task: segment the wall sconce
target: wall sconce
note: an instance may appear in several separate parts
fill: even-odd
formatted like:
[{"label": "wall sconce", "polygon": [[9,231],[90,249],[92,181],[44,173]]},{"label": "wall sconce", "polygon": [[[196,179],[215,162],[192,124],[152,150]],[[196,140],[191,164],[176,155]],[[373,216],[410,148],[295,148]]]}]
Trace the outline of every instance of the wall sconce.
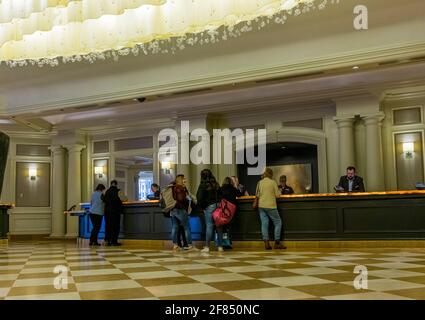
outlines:
[{"label": "wall sconce", "polygon": [[30,179],[31,181],[35,181],[37,177],[37,169],[35,168],[29,168],[28,172],[29,174]]},{"label": "wall sconce", "polygon": [[412,142],[405,142],[407,143],[403,143],[403,153],[405,157],[405,159],[411,159],[413,158],[414,150],[414,143]]},{"label": "wall sconce", "polygon": [[103,167],[99,166],[98,166],[94,168],[95,173],[99,178],[100,179],[104,178],[103,177],[104,171]]},{"label": "wall sconce", "polygon": [[162,165],[162,168],[165,172],[165,174],[171,174],[171,163],[167,161],[163,162],[162,161],[161,167]]}]

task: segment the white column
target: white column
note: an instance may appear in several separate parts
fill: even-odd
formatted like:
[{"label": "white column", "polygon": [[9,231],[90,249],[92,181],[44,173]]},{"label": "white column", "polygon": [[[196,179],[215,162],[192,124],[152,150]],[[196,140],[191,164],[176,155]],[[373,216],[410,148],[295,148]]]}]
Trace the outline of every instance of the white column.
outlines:
[{"label": "white column", "polygon": [[66,218],[64,214],[66,202],[66,198],[65,163],[65,150],[60,146],[55,146],[49,147],[52,152],[53,160],[53,167],[52,186],[53,190],[52,209],[52,226],[51,237],[61,237],[65,236]]},{"label": "white column", "polygon": [[365,181],[366,187],[368,191],[381,191],[385,190],[385,187],[383,169],[382,147],[381,138],[381,123],[384,118],[384,114],[379,113],[379,114],[370,115],[363,117],[366,130],[366,174]]},{"label": "white column", "polygon": [[[67,200],[67,207],[69,208],[74,205],[78,206],[81,202],[81,151],[86,147],[78,144],[73,145],[68,145],[64,146],[68,151],[68,179],[67,184],[68,188],[67,191],[68,195]],[[67,216],[67,230],[66,237],[74,237],[78,236],[78,217],[73,217]]]},{"label": "white column", "polygon": [[335,120],[337,124],[338,128],[339,142],[339,152],[340,174],[345,174],[347,166],[355,166],[355,155],[354,148],[355,150],[354,141],[354,122],[355,120],[353,116],[349,118],[336,118]]}]

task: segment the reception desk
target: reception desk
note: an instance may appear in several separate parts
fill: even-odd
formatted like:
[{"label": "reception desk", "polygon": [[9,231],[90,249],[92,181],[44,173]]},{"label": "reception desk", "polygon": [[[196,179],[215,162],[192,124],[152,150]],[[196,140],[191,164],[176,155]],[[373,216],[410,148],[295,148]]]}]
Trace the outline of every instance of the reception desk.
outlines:
[{"label": "reception desk", "polygon": [[9,219],[8,210],[12,208],[12,205],[0,203],[0,239],[7,239],[9,230]]},{"label": "reception desk", "polygon": [[[284,228],[284,238],[290,240],[376,240],[425,239],[425,191],[401,191],[395,192],[361,193],[353,194],[317,194],[282,196],[278,199],[278,209],[283,221]],[[124,205],[124,212],[122,216],[121,233],[120,237],[125,239],[166,240],[170,239],[171,229],[171,219],[164,216],[157,200],[146,202],[129,202]],[[260,221],[257,211],[252,209],[253,197],[243,197],[238,200],[238,211],[231,225],[232,240],[261,240]],[[205,223],[202,212],[194,211],[191,216],[191,223],[193,239],[198,240],[204,237]],[[80,212],[80,237],[89,238],[91,227],[87,214]],[[83,203],[82,207],[88,211],[88,205]]]}]

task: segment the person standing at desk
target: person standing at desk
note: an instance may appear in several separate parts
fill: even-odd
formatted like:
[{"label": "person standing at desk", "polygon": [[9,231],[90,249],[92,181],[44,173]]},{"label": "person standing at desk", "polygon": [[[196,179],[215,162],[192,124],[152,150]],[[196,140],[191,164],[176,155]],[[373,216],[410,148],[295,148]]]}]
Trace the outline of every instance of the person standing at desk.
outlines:
[{"label": "person standing at desk", "polygon": [[351,166],[347,168],[347,172],[346,176],[342,176],[337,187],[338,192],[339,191],[346,192],[365,192],[364,182],[362,177],[356,175],[356,168],[352,166]]}]

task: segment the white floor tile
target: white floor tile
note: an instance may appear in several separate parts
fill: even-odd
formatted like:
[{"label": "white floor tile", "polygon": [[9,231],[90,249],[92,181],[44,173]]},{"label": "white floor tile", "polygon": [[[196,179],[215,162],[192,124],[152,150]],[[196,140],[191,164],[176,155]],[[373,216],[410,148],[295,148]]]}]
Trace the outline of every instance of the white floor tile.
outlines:
[{"label": "white floor tile", "polygon": [[138,288],[142,286],[135,281],[131,280],[114,280],[112,281],[106,281],[92,282],[76,283],[76,286],[79,292],[98,291],[106,290],[121,289],[125,289]]},{"label": "white floor tile", "polygon": [[264,278],[262,278],[259,280],[266,282],[283,287],[301,286],[308,285],[315,285],[322,284],[335,283],[332,281],[326,280],[314,277],[308,276],[290,276],[288,277]]},{"label": "white floor tile", "polygon": [[302,299],[315,298],[314,296],[298,291],[292,289],[280,287],[281,288],[269,288],[250,290],[231,291],[227,293],[239,299],[244,300],[291,300]]},{"label": "white floor tile", "polygon": [[220,291],[212,287],[205,284],[200,284],[194,283],[196,284],[190,284],[172,285],[166,286],[146,287],[146,289],[156,296],[159,297],[175,296],[194,295],[198,294],[211,293],[220,292]]}]

